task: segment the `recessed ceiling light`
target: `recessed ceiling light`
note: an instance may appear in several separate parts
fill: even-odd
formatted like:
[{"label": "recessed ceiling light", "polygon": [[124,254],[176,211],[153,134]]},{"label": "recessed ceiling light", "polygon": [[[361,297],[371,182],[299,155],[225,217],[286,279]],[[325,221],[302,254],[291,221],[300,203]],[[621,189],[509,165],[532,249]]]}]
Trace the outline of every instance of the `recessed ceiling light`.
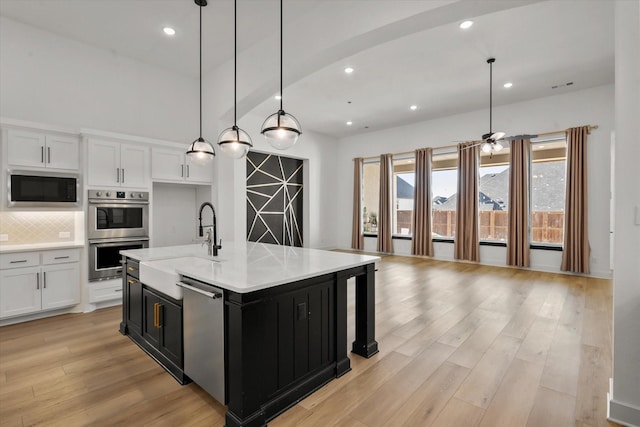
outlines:
[{"label": "recessed ceiling light", "polygon": [[346,125],[351,126],[353,124],[352,121],[348,121],[347,120]]},{"label": "recessed ceiling light", "polygon": [[411,110],[415,110],[417,109],[417,105],[411,105],[410,108]]},{"label": "recessed ceiling light", "polygon": [[350,74],[354,72],[354,69],[351,67],[346,67],[344,70],[345,73]]},{"label": "recessed ceiling light", "polygon": [[505,89],[506,88],[510,88],[514,85],[512,84],[514,83],[508,82],[503,85]]},{"label": "recessed ceiling light", "polygon": [[176,33],[175,29],[174,29],[170,27],[165,27],[164,26],[163,31],[166,35],[171,36],[175,35]]},{"label": "recessed ceiling light", "polygon": [[467,20],[460,23],[459,27],[462,29],[466,29],[470,28],[473,24],[473,21]]},{"label": "recessed ceiling light", "polygon": [[277,100],[283,99],[282,98],[282,96],[280,95],[276,95],[273,97]]}]

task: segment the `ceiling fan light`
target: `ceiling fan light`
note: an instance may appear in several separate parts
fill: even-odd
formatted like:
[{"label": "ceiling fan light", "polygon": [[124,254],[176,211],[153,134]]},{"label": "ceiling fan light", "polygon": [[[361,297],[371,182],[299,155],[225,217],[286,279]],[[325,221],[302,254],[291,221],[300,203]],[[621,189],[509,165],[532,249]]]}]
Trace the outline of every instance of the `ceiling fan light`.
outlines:
[{"label": "ceiling fan light", "polygon": [[253,146],[251,139],[248,133],[234,125],[231,127],[224,130],[218,138],[218,144],[222,152],[228,156],[237,159],[244,157]]},{"label": "ceiling fan light", "polygon": [[492,151],[491,144],[487,142],[484,142],[481,147],[482,152],[486,153],[490,153]]},{"label": "ceiling fan light", "polygon": [[493,150],[496,152],[502,151],[503,147],[499,142],[495,142],[493,145]]},{"label": "ceiling fan light", "polygon": [[215,155],[215,150],[213,146],[207,141],[200,137],[191,143],[186,153],[189,158],[199,163],[205,163],[213,159]]},{"label": "ceiling fan light", "polygon": [[287,149],[295,145],[301,132],[300,125],[297,119],[293,116],[281,110],[267,117],[262,126],[261,132],[269,144],[276,149],[283,150]]}]

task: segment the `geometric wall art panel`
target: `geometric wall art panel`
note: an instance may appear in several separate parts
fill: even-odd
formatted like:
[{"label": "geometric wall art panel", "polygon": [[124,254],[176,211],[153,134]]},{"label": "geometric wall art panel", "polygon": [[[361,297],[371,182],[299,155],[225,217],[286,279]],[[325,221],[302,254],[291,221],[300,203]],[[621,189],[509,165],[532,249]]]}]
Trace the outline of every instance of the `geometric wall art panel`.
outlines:
[{"label": "geometric wall art panel", "polygon": [[303,247],[303,160],[251,151],[247,155],[247,176],[246,180],[247,202],[247,241]]}]

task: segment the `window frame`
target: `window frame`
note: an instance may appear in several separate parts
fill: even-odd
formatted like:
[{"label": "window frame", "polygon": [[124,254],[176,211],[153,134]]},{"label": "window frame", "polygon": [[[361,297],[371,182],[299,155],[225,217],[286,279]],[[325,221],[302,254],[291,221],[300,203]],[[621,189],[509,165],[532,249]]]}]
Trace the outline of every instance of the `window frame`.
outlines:
[{"label": "window frame", "polygon": [[[432,158],[431,185],[431,212],[432,221],[431,225],[432,235],[432,242],[445,243],[455,243],[455,236],[445,236],[433,237],[433,232],[434,228],[433,221],[435,217],[433,203],[434,192],[433,191],[433,178],[434,172],[441,171],[452,170],[456,170],[456,192],[453,194],[457,194],[457,182],[459,178],[458,173],[459,154],[457,147],[436,148],[433,149]],[[437,156],[449,156],[451,155],[455,155],[455,165],[446,167],[441,167],[439,168],[435,167],[437,160],[436,161]],[[442,160],[446,162],[446,159]],[[456,212],[457,214],[457,207]]]},{"label": "window frame", "polygon": [[[533,189],[533,164],[538,162],[534,162],[534,146],[545,143],[551,143],[564,142],[565,146],[564,160],[565,162],[565,181],[566,179],[566,168],[567,156],[566,149],[567,141],[565,132],[556,133],[557,137],[552,135],[531,139],[531,146],[529,172],[529,245],[530,249],[537,249],[557,251],[564,251],[564,216],[562,221],[563,225],[562,231],[563,233],[563,243],[533,242]],[[566,199],[566,186],[565,188],[565,201]],[[563,207],[563,213],[565,210],[563,205]]]},{"label": "window frame", "polygon": [[[392,190],[393,191],[392,198],[392,204],[397,203],[397,179],[395,169],[395,161],[412,160],[414,179],[414,189],[415,187],[415,151],[410,153],[405,153],[393,156],[392,163],[392,183],[393,181]],[[396,238],[406,240],[411,240],[413,237],[413,232],[406,235],[394,232],[397,228],[397,206],[392,206],[392,238]],[[413,198],[413,203],[411,211],[413,216],[415,209],[415,198]]]}]

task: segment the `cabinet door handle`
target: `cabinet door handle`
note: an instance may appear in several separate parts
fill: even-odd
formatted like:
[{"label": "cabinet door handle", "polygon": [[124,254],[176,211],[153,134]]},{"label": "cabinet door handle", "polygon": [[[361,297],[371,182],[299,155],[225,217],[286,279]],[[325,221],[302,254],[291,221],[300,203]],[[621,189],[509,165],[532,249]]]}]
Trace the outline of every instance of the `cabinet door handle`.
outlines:
[{"label": "cabinet door handle", "polygon": [[125,181],[125,170],[126,169],[122,168],[122,183],[126,182]]},{"label": "cabinet door handle", "polygon": [[44,163],[44,146],[41,146],[41,163]]},{"label": "cabinet door handle", "polygon": [[157,327],[157,303],[154,303],[153,309],[154,313],[153,312],[154,318],[153,317],[154,327],[158,328]]},{"label": "cabinet door handle", "polygon": [[187,178],[190,176],[189,165],[186,166],[187,172]]},{"label": "cabinet door handle", "polygon": [[70,257],[68,256],[61,256],[57,257],[54,257],[54,259],[58,260],[63,259],[67,259]]},{"label": "cabinet door handle", "polygon": [[162,311],[163,305],[159,303],[158,304],[158,324],[157,326],[159,330],[162,326]]},{"label": "cabinet door handle", "polygon": [[120,168],[117,168],[117,181],[119,184],[120,180]]},{"label": "cabinet door handle", "polygon": [[47,163],[51,163],[50,159],[51,157],[51,152],[50,147],[47,147],[47,153],[48,159]]},{"label": "cabinet door handle", "polygon": [[28,261],[26,260],[16,260],[14,261],[10,261],[10,264],[19,263],[23,263]]},{"label": "cabinet door handle", "polygon": [[181,167],[181,177],[184,177],[184,164],[182,164]]},{"label": "cabinet door handle", "polygon": [[38,290],[40,289],[40,285],[39,281],[40,282],[39,278],[40,276],[38,271],[36,274],[36,289]]}]

